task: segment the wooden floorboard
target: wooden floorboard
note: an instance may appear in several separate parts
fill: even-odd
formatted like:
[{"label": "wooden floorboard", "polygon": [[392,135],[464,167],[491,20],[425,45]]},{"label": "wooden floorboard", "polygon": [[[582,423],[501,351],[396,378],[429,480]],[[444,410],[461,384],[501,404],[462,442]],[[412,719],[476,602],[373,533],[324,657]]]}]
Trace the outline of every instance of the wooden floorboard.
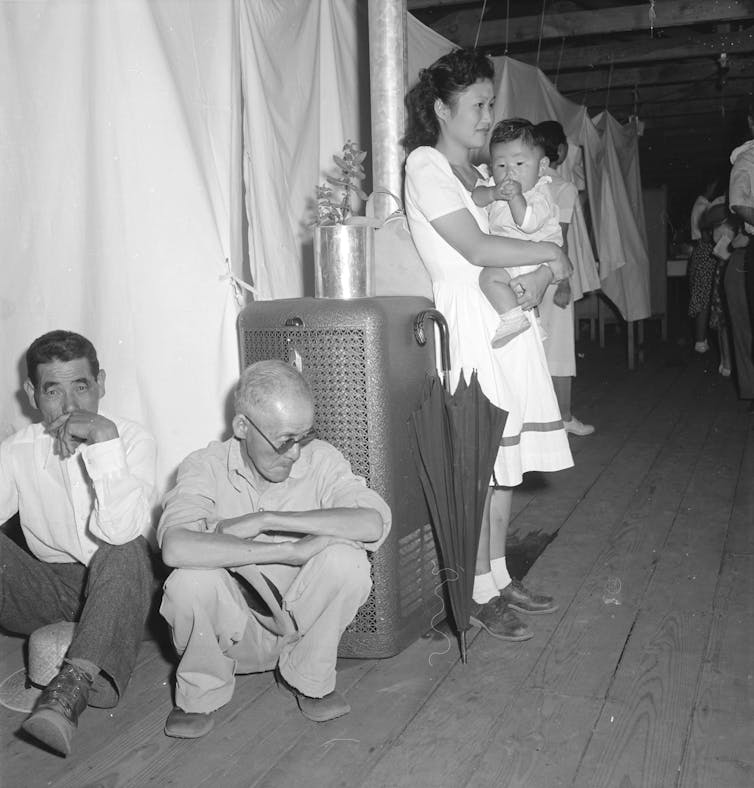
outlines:
[{"label": "wooden floorboard", "polygon": [[[292,696],[276,685],[271,674],[239,677],[233,700],[217,713],[215,729],[199,742],[165,738],[162,727],[171,705],[174,660],[167,645],[145,641],[128,693],[116,710],[90,709],[82,716],[73,754],[66,760],[38,748],[17,734],[24,715],[5,711],[0,715],[1,785],[5,788],[109,786],[349,787],[382,788],[386,786],[573,788],[737,788],[754,784],[754,521],[754,420],[736,398],[730,381],[717,376],[707,360],[670,346],[648,346],[644,363],[631,373],[625,369],[623,344],[616,339],[604,350],[585,342],[574,390],[574,413],[599,428],[593,436],[570,439],[576,466],[556,474],[529,474],[514,496],[510,549],[524,571],[546,544],[527,576],[527,584],[556,594],[561,607],[555,614],[528,618],[536,636],[522,644],[506,644],[472,628],[467,665],[459,662],[457,645],[444,624],[389,660],[340,660],[339,684],[354,709],[348,716],[319,726],[302,718]],[[22,639],[0,636],[0,679],[23,664]]]}]

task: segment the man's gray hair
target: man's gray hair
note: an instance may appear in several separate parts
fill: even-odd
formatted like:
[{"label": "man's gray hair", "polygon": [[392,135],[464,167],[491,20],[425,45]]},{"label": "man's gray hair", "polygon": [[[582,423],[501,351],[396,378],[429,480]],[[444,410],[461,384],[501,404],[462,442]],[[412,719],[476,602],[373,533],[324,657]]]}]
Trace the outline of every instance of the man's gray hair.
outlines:
[{"label": "man's gray hair", "polygon": [[235,390],[234,399],[234,409],[236,414],[245,414],[248,410],[267,406],[283,393],[301,396],[312,399],[311,389],[301,373],[293,366],[280,360],[262,360],[254,363],[243,370]]}]

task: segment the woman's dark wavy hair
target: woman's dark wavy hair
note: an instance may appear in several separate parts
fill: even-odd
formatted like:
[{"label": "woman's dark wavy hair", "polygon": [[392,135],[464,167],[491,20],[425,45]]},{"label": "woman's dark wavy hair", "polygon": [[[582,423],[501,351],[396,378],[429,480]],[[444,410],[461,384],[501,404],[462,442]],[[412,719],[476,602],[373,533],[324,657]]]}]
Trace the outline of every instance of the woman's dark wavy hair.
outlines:
[{"label": "woman's dark wavy hair", "polygon": [[453,106],[459,94],[479,80],[494,80],[494,67],[490,58],[479,51],[468,49],[456,49],[441,57],[430,66],[420,72],[418,82],[409,92],[406,97],[407,116],[406,133],[402,141],[407,153],[422,145],[435,146],[441,129],[434,109],[434,102],[439,98],[447,105]]}]

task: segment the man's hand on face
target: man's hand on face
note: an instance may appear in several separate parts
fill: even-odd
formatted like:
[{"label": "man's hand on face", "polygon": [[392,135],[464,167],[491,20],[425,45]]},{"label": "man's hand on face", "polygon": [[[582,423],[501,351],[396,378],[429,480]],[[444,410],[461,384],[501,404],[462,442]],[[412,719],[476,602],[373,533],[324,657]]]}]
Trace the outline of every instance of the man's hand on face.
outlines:
[{"label": "man's hand on face", "polygon": [[83,410],[74,410],[60,416],[47,425],[46,430],[54,438],[54,453],[62,459],[66,459],[74,454],[78,446],[82,443],[93,444],[113,439],[118,437],[118,431],[113,422],[99,414]]},{"label": "man's hand on face", "polygon": [[291,547],[291,552],[288,563],[295,566],[299,566],[303,565],[316,555],[331,545],[344,544],[360,550],[364,549],[364,543],[340,537],[317,535],[307,535],[296,541],[290,543]]}]

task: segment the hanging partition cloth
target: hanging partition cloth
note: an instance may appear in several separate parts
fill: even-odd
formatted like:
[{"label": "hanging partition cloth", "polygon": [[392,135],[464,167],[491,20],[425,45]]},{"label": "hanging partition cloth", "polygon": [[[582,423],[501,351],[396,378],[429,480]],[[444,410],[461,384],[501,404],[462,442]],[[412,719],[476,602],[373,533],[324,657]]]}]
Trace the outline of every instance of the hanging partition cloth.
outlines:
[{"label": "hanging partition cloth", "polygon": [[157,438],[158,484],[161,488],[186,454],[222,434],[225,427],[224,401],[239,371],[235,323],[238,308],[227,280],[228,263],[240,274],[241,172],[232,152],[240,150],[240,102],[237,98],[237,2],[233,0],[158,2],[147,0],[29,0],[2,4],[0,24],[0,132],[3,153],[0,186],[0,304],[0,439],[35,415],[22,409],[16,391],[25,372],[22,356],[34,338],[55,328],[77,331],[93,341],[107,376],[106,409],[144,424]]},{"label": "hanging partition cloth", "polygon": [[482,391],[474,371],[469,382],[462,375],[454,394],[450,394],[435,375],[427,381],[421,405],[409,418],[410,432],[416,465],[427,502],[447,582],[446,586],[453,620],[460,639],[462,661],[466,662],[466,632],[470,626],[469,620],[476,560],[484,507],[494,464],[508,413],[491,404]]},{"label": "hanging partition cloth", "polygon": [[368,112],[369,100],[367,5],[353,0],[240,0],[241,73],[244,102],[244,174],[251,274],[258,300],[291,298],[313,293],[313,264],[311,206],[316,187],[333,168],[332,156],[349,140],[370,151]]}]

